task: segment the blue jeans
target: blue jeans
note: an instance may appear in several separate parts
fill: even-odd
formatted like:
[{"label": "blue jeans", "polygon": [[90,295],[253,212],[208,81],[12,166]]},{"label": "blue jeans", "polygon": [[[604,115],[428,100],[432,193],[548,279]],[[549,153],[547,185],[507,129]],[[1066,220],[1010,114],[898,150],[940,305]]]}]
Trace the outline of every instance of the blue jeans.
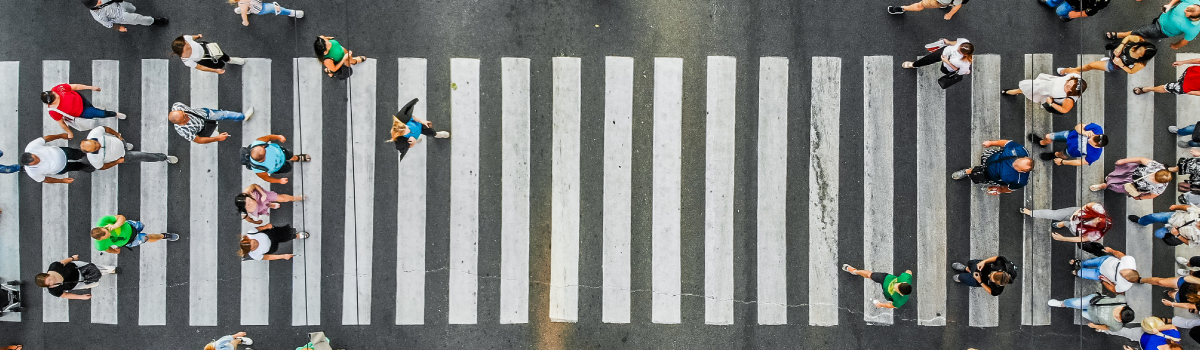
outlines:
[{"label": "blue jeans", "polygon": [[1148,214],[1143,216],[1139,218],[1138,223],[1140,225],[1145,226],[1153,224],[1166,224],[1174,212],[1164,212]]},{"label": "blue jeans", "polygon": [[1180,136],[1188,136],[1192,135],[1196,126],[1196,125],[1192,124],[1194,125],[1189,125],[1178,129],[1176,133]]},{"label": "blue jeans", "polygon": [[1057,15],[1063,18],[1070,18],[1069,15],[1070,12],[1074,11],[1074,8],[1064,0],[1045,0],[1045,3],[1049,6],[1055,9]]},{"label": "blue jeans", "polygon": [[[19,165],[0,165],[0,174],[16,173],[17,172],[21,170],[21,166]],[[0,152],[0,157],[2,157],[4,152],[0,151]]]},{"label": "blue jeans", "polygon": [[1090,294],[1083,297],[1078,298],[1074,298],[1063,300],[1063,306],[1065,307],[1077,309],[1082,310],[1082,314],[1084,318],[1090,320],[1088,316],[1087,310],[1090,305],[1092,299],[1098,295],[1095,294]]},{"label": "blue jeans", "polygon": [[1116,258],[1109,255],[1102,256],[1093,258],[1086,260],[1081,263],[1081,268],[1078,272],[1078,277],[1090,280],[1099,281],[1100,273],[1098,269],[1108,258]]},{"label": "blue jeans", "polygon": [[241,121],[245,119],[244,113],[216,109],[200,108],[210,113],[209,114],[209,120],[220,121],[224,120],[235,121]]},{"label": "blue jeans", "polygon": [[90,119],[101,118],[114,117],[117,115],[116,112],[102,110],[94,107],[89,100],[81,96],[83,106],[83,110],[79,116],[79,118]]},{"label": "blue jeans", "polygon": [[262,10],[257,14],[260,15],[274,14],[278,15],[293,16],[293,10],[288,9],[281,6],[279,6],[280,12],[275,14],[275,7],[273,3],[263,2],[262,5]]}]

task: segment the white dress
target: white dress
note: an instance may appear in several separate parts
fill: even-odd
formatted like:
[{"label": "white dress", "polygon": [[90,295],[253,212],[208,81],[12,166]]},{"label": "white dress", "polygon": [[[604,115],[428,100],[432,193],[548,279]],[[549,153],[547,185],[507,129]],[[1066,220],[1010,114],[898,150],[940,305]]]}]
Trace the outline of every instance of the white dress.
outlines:
[{"label": "white dress", "polygon": [[1043,73],[1038,75],[1036,79],[1029,79],[1023,80],[1019,83],[1019,87],[1027,98],[1037,103],[1045,103],[1047,98],[1053,98],[1056,102],[1061,103],[1064,98],[1078,99],[1074,96],[1067,96],[1065,89],[1065,85],[1070,79],[1081,77],[1074,73],[1063,76],[1057,76]]}]

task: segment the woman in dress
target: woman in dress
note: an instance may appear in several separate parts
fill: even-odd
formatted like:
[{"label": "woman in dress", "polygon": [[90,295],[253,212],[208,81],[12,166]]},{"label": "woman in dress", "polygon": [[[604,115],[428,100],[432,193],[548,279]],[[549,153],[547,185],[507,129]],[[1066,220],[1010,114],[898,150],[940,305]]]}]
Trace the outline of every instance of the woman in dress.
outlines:
[{"label": "woman in dress", "polygon": [[239,247],[238,256],[252,260],[290,260],[294,254],[275,254],[278,249],[278,245],[295,239],[307,239],[310,235],[306,232],[298,232],[288,225],[278,227],[268,224],[255,231],[249,232],[243,235],[239,243]]},{"label": "woman in dress", "polygon": [[1091,191],[1098,191],[1106,189],[1114,192],[1126,194],[1135,200],[1152,199],[1162,194],[1167,188],[1173,177],[1170,171],[1161,163],[1142,157],[1135,157],[1117,160],[1115,169],[1106,176],[1106,182],[1089,186]]},{"label": "woman in dress", "polygon": [[265,220],[269,215],[269,210],[279,208],[281,203],[288,202],[301,201],[304,199],[285,194],[279,194],[275,192],[267,190],[257,184],[250,184],[243,192],[235,197],[235,205],[242,216],[244,220],[253,224],[263,224]]},{"label": "woman in dress", "polygon": [[228,3],[236,5],[234,12],[241,16],[243,26],[249,26],[249,14],[260,15],[268,15],[266,14],[283,15],[298,19],[304,17],[304,11],[298,10],[293,10],[282,7],[278,2],[265,3],[260,0],[228,0]]},{"label": "woman in dress", "polygon": [[1129,74],[1133,74],[1145,67],[1145,63],[1154,57],[1157,51],[1156,46],[1139,36],[1131,35],[1125,38],[1119,43],[1110,43],[1106,48],[1106,57],[1079,67],[1061,68],[1057,70],[1060,75],[1080,73],[1093,70],[1102,70],[1106,72],[1112,72],[1119,69]]},{"label": "woman in dress", "polygon": [[208,72],[219,74],[224,74],[226,63],[237,65],[242,65],[246,63],[244,58],[230,56],[222,51],[220,46],[215,43],[204,41],[197,41],[203,37],[200,33],[195,35],[184,35],[176,38],[172,43],[172,52],[176,55],[180,57],[185,66]]},{"label": "woman in dress", "polygon": [[1080,243],[1097,241],[1101,239],[1113,225],[1112,221],[1101,204],[1093,202],[1080,207],[1072,207],[1053,210],[1044,209],[1040,210],[1033,210],[1026,208],[1021,208],[1021,213],[1036,218],[1055,220],[1051,225],[1058,228],[1067,228],[1077,236],[1075,237],[1066,237],[1058,233],[1052,233],[1052,239],[1059,241]]},{"label": "woman in dress", "polygon": [[1059,114],[1067,113],[1075,106],[1076,101],[1087,88],[1086,82],[1077,74],[1069,74],[1062,76],[1056,76],[1048,74],[1039,74],[1036,79],[1028,79],[1020,81],[1017,89],[1010,89],[1002,90],[1002,95],[1013,96],[1023,94],[1030,100],[1037,103],[1045,103]]}]

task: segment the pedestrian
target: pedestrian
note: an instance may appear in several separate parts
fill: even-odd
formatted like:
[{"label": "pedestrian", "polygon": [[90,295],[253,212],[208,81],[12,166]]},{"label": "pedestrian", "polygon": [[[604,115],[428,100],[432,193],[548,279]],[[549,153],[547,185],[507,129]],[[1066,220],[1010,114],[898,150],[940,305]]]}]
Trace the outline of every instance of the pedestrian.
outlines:
[{"label": "pedestrian", "polygon": [[928,9],[950,8],[949,12],[943,16],[945,20],[949,20],[960,10],[962,6],[971,0],[921,0],[905,6],[888,6],[887,10],[889,14],[898,15],[903,14],[910,11],[917,12]]},{"label": "pedestrian", "polygon": [[1133,74],[1144,68],[1146,63],[1155,56],[1157,50],[1154,44],[1139,36],[1131,35],[1123,39],[1118,43],[1110,43],[1106,45],[1106,57],[1079,67],[1057,69],[1058,75],[1075,74],[1093,70],[1102,70],[1106,72],[1112,72],[1119,68],[1129,74]]},{"label": "pedestrian", "polygon": [[1106,32],[1105,37],[1110,40],[1122,39],[1130,35],[1136,35],[1148,39],[1156,40],[1179,36],[1184,37],[1169,46],[1177,50],[1186,45],[1200,33],[1200,0],[1172,0],[1163,7],[1164,11],[1150,23],[1132,31],[1120,32]]},{"label": "pedestrian", "polygon": [[[1178,135],[1177,145],[1181,148],[1193,148],[1200,147],[1200,133],[1195,133],[1196,123],[1180,128],[1174,125],[1167,127],[1168,132]],[[1192,150],[1192,157],[1200,157],[1200,153],[1195,150]],[[1197,71],[1200,75],[1200,66],[1197,66]],[[1200,78],[1198,78],[1197,84],[1200,85]],[[1174,84],[1175,83],[1170,83],[1167,85]],[[1200,92],[1196,95],[1200,96]]]},{"label": "pedestrian", "polygon": [[1196,275],[1196,272],[1200,272],[1200,256],[1194,256],[1190,258],[1180,257],[1175,258],[1176,262],[1184,268],[1176,269],[1178,276],[1191,275]]},{"label": "pedestrian", "polygon": [[81,125],[77,118],[92,119],[114,117],[125,119],[126,115],[122,113],[98,109],[93,106],[90,101],[77,92],[81,90],[102,91],[99,87],[80,84],[60,84],[47,91],[41,93],[41,101],[46,104],[49,116],[58,123],[61,128],[66,132],[69,138],[73,138],[72,128],[82,131],[92,129],[92,125]]},{"label": "pedestrian", "polygon": [[405,156],[409,148],[414,147],[422,134],[436,138],[446,139],[450,137],[449,131],[434,131],[432,122],[427,120],[423,120],[413,115],[413,110],[419,99],[415,98],[409,102],[398,112],[392,116],[391,138],[385,141],[394,143],[396,148],[400,155],[400,161]]},{"label": "pedestrian", "polygon": [[1136,200],[1152,199],[1164,193],[1173,177],[1172,172],[1162,163],[1142,157],[1131,157],[1116,161],[1114,170],[1107,175],[1104,183],[1094,184],[1089,186],[1090,191],[1100,191],[1106,189],[1119,193],[1123,193]]},{"label": "pedestrian", "polygon": [[1087,84],[1079,74],[1070,73],[1063,76],[1058,76],[1042,73],[1035,79],[1026,79],[1019,82],[1017,89],[1005,89],[1000,92],[1006,96],[1014,96],[1023,94],[1029,100],[1043,105],[1044,109],[1054,114],[1064,114],[1072,110],[1081,94],[1086,90]]},{"label": "pedestrian", "polygon": [[[19,172],[21,169],[21,164],[6,165],[0,164],[0,174],[6,174]],[[3,153],[4,152],[0,151],[0,157],[3,157]]]},{"label": "pedestrian", "polygon": [[270,183],[285,184],[289,182],[287,178],[278,179],[271,175],[290,173],[293,167],[291,162],[306,162],[311,161],[311,156],[304,154],[294,154],[279,143],[287,142],[285,136],[272,134],[259,138],[247,147],[241,148],[242,158],[242,164],[255,173],[260,178]]},{"label": "pedestrian", "polygon": [[867,270],[860,270],[855,268],[848,264],[843,264],[842,269],[847,272],[873,281],[880,284],[883,290],[884,297],[888,302],[884,303],[877,300],[873,300],[874,305],[879,308],[890,308],[894,309],[903,306],[908,300],[913,290],[911,283],[912,279],[912,273],[910,269],[898,276],[880,272],[874,272]]},{"label": "pedestrian", "polygon": [[269,217],[269,211],[280,207],[280,203],[298,201],[303,201],[303,197],[296,197],[267,190],[257,184],[250,184],[243,192],[235,196],[235,205],[244,220],[253,224],[263,224]]},{"label": "pedestrian", "polygon": [[228,0],[228,3],[237,5],[233,11],[241,16],[243,26],[249,26],[249,14],[260,15],[272,14],[277,15],[282,15],[298,19],[304,17],[304,11],[298,10],[293,10],[282,7],[278,2],[265,3],[260,0]]},{"label": "pedestrian", "polygon": [[177,133],[189,141],[202,144],[224,141],[231,135],[224,132],[217,134],[218,121],[233,121],[240,122],[251,118],[254,114],[254,108],[250,108],[244,113],[215,109],[190,107],[180,102],[176,102],[172,106],[168,119],[173,125]]},{"label": "pedestrian", "polygon": [[973,61],[974,45],[964,38],[960,38],[956,40],[950,40],[944,38],[926,45],[926,49],[929,53],[915,61],[906,61],[901,64],[901,68],[917,68],[936,63],[941,63],[939,69],[944,75],[938,80],[939,86],[945,89],[961,81],[962,77],[971,73],[971,65]]},{"label": "pedestrian", "polygon": [[161,162],[165,161],[169,164],[174,164],[178,161],[177,157],[159,153],[150,153],[133,151],[134,145],[130,143],[125,142],[122,135],[109,127],[102,126],[92,129],[85,140],[81,142],[80,149],[87,154],[87,158],[91,165],[99,170],[106,170],[118,164],[148,162]]},{"label": "pedestrian", "polygon": [[[1200,58],[1173,62],[1173,67],[1179,67],[1185,65],[1192,65],[1183,72],[1177,81],[1156,86],[1150,87],[1135,87],[1132,92],[1139,95],[1149,92],[1162,93],[1171,93],[1179,95],[1187,94],[1189,95],[1200,96],[1200,66],[1194,66],[1200,64]],[[1180,136],[1187,136],[1181,133]],[[1188,130],[1188,135],[1192,132]]]},{"label": "pedestrian", "polygon": [[208,72],[219,74],[225,74],[226,63],[237,65],[244,65],[246,62],[244,58],[238,57],[233,57],[225,53],[218,44],[206,41],[196,41],[202,38],[202,34],[183,35],[176,38],[171,45],[172,53],[180,57],[185,66]]},{"label": "pedestrian", "polygon": [[247,337],[246,336],[246,332],[239,332],[231,335],[227,335],[207,344],[204,349],[207,350],[237,350],[239,345],[246,345],[248,346],[253,344],[253,340]]},{"label": "pedestrian", "polygon": [[1200,207],[1188,205],[1177,204],[1169,207],[1167,212],[1158,212],[1142,216],[1132,215],[1127,216],[1130,221],[1142,226],[1146,226],[1154,224],[1164,224],[1164,226],[1156,230],[1154,236],[1161,239],[1170,246],[1176,246],[1182,244],[1187,244],[1192,247],[1200,247]]},{"label": "pedestrian", "polygon": [[151,243],[161,240],[171,242],[179,240],[179,235],[174,233],[148,234],[144,233],[144,224],[138,221],[128,220],[122,215],[110,215],[99,218],[95,228],[91,229],[91,237],[96,241],[95,246],[97,250],[119,255],[121,247],[133,248],[145,243]]},{"label": "pedestrian", "polygon": [[294,254],[275,254],[278,249],[278,245],[296,239],[305,239],[311,236],[306,232],[298,232],[289,225],[285,225],[277,227],[267,223],[267,225],[243,235],[239,243],[239,247],[238,256],[252,260],[290,260]]},{"label": "pedestrian", "polygon": [[48,177],[52,175],[61,175],[71,172],[81,171],[90,173],[96,169],[85,160],[86,153],[78,149],[67,147],[59,147],[47,146],[48,142],[70,138],[65,134],[49,135],[34,140],[27,144],[25,151],[19,158],[20,164],[24,167],[26,174],[36,181],[47,183],[62,183],[69,184],[73,182],[73,178],[68,177],[62,178]]},{"label": "pedestrian", "polygon": [[1196,304],[1200,302],[1200,278],[1190,275],[1164,278],[1156,277],[1148,277],[1143,279],[1143,283],[1170,289],[1164,292],[1164,299],[1161,299],[1161,303],[1166,306],[1184,309],[1194,314],[1197,309]]},{"label": "pedestrian", "polygon": [[1099,241],[1112,227],[1113,223],[1100,203],[1092,202],[1079,207],[1071,207],[1054,210],[1031,210],[1023,207],[1020,212],[1030,217],[1054,220],[1051,227],[1066,228],[1077,237],[1066,237],[1058,233],[1052,232],[1052,238],[1057,241],[1081,243]]},{"label": "pedestrian", "polygon": [[[1143,333],[1139,341],[1141,350],[1183,350],[1179,343],[1181,335],[1177,327],[1165,323],[1161,318],[1152,316],[1144,318],[1141,323]],[[1128,345],[1124,345],[1124,350],[1138,350]]]},{"label": "pedestrian", "polygon": [[1032,170],[1034,163],[1028,156],[1026,149],[1018,143],[1007,140],[994,140],[983,142],[984,151],[981,156],[981,165],[956,171],[950,177],[955,180],[959,180],[969,177],[973,184],[988,184],[987,193],[993,195],[998,195],[1002,193],[1010,193],[1014,190],[1024,187],[1029,182],[1029,174]]},{"label": "pedestrian", "polygon": [[1015,275],[1015,266],[1003,256],[994,256],[983,260],[970,260],[965,264],[955,262],[950,266],[958,273],[951,276],[953,281],[971,287],[981,288],[992,296],[999,296],[1007,285],[1011,284]]},{"label": "pedestrian", "polygon": [[110,266],[101,266],[79,260],[79,255],[74,255],[59,261],[52,262],[44,273],[40,273],[35,276],[35,284],[43,288],[47,288],[47,292],[53,296],[68,299],[87,300],[91,298],[91,294],[87,294],[86,291],[98,285],[104,274],[117,274],[117,268]]},{"label": "pedestrian", "polygon": [[1081,278],[1096,281],[1100,281],[1104,288],[1113,293],[1123,294],[1135,283],[1139,283],[1141,278],[1137,270],[1136,261],[1133,257],[1127,255],[1110,247],[1105,247],[1104,251],[1109,254],[1089,259],[1081,262],[1077,259],[1073,259],[1068,262],[1072,266],[1073,274]]},{"label": "pedestrian", "polygon": [[1052,8],[1062,21],[1066,22],[1076,18],[1093,16],[1098,12],[1108,6],[1110,0],[1037,0],[1040,2]]},{"label": "pedestrian", "polygon": [[114,28],[121,32],[127,32],[126,25],[165,26],[169,24],[168,18],[164,17],[152,17],[143,15],[136,13],[136,8],[132,3],[122,0],[81,0],[84,6],[88,7],[91,12],[92,17],[106,28]]},{"label": "pedestrian", "polygon": [[1125,295],[1121,294],[1110,297],[1097,292],[1083,297],[1062,300],[1050,299],[1047,303],[1050,307],[1067,308],[1082,310],[1082,316],[1089,321],[1088,326],[1098,331],[1118,332],[1124,328],[1126,323],[1133,322],[1136,316],[1134,310],[1127,304]]},{"label": "pedestrian", "polygon": [[[1100,125],[1093,123],[1079,124],[1073,129],[1046,134],[1040,137],[1036,134],[1032,133],[1028,135],[1029,140],[1042,147],[1050,146],[1055,142],[1064,142],[1067,146],[1065,152],[1044,152],[1039,155],[1042,160],[1053,160],[1056,165],[1065,165],[1078,166],[1095,163],[1102,156],[1103,149],[1108,143],[1108,139]],[[1086,151],[1080,151],[1081,135],[1086,141]]]},{"label": "pedestrian", "polygon": [[324,67],[324,71],[328,76],[343,80],[349,77],[352,73],[352,69],[343,69],[365,61],[368,57],[362,56],[354,57],[352,51],[344,48],[339,41],[329,36],[319,36],[314,43],[314,50],[317,57],[322,63]]}]

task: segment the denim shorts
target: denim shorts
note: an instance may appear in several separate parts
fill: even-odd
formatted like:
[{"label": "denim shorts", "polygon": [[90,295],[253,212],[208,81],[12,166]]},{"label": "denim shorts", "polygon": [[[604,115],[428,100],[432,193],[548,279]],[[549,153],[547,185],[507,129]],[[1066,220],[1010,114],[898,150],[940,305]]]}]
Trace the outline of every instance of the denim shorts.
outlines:
[{"label": "denim shorts", "polygon": [[143,223],[137,221],[127,220],[127,222],[136,234],[133,239],[124,246],[131,247],[136,247],[146,242],[147,240],[147,234],[143,233],[144,225]]},{"label": "denim shorts", "polygon": [[1068,141],[1068,136],[1071,130],[1064,130],[1066,131],[1061,131],[1053,133],[1052,134],[1052,140],[1058,142],[1064,142]]}]

